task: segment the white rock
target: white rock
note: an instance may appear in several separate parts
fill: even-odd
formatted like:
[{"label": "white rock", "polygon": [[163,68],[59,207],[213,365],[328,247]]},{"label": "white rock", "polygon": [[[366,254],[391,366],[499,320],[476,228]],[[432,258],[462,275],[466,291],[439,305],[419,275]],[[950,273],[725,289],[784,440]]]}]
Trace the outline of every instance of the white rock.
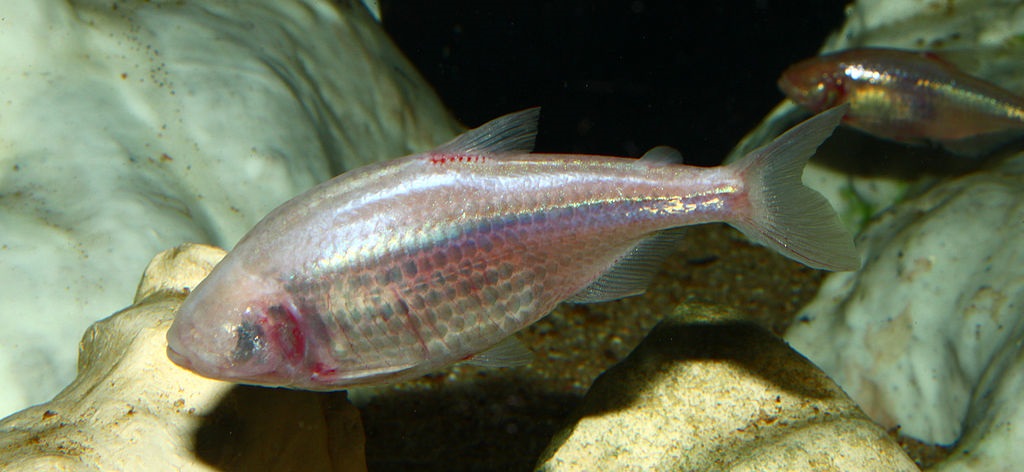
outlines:
[{"label": "white rock", "polygon": [[82,339],[78,377],[51,401],[22,411],[0,421],[0,469],[7,471],[57,470],[168,470],[191,471],[238,470],[312,470],[365,471],[364,440],[358,410],[346,401],[344,393],[317,393],[238,386],[201,377],[170,362],[166,356],[166,332],[188,288],[196,285],[224,255],[224,250],[200,245],[187,245],[159,254],[147,268],[133,306],[93,325]]},{"label": "white rock", "polygon": [[793,346],[820,365],[876,420],[926,442],[957,445],[975,456],[992,446],[1011,464],[1024,462],[1024,450],[1002,446],[1024,442],[1024,390],[1014,389],[1024,371],[1024,320],[1021,316],[1024,297],[1024,155],[1016,156],[994,169],[978,172],[940,184],[922,195],[903,202],[873,221],[857,242],[866,260],[861,272],[830,275],[815,300],[803,311],[802,320],[786,336]]},{"label": "white rock", "polygon": [[156,252],[190,240],[229,247],[270,209],[298,192],[347,168],[424,149],[449,138],[457,128],[435,96],[359,2],[316,0],[193,1],[5,0],[0,7],[0,221],[0,333],[0,416],[50,397],[74,377],[75,343],[97,314],[110,313],[132,296],[136,275]]}]

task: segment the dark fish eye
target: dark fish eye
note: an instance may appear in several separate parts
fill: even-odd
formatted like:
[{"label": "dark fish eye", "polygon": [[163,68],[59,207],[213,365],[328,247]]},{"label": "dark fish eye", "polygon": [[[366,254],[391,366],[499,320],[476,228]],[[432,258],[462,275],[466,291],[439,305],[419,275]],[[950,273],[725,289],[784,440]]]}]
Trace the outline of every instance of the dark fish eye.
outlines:
[{"label": "dark fish eye", "polygon": [[235,349],[232,353],[232,360],[236,362],[244,362],[249,360],[260,350],[264,349],[264,344],[262,328],[255,324],[250,322],[244,322],[235,328],[237,340]]}]

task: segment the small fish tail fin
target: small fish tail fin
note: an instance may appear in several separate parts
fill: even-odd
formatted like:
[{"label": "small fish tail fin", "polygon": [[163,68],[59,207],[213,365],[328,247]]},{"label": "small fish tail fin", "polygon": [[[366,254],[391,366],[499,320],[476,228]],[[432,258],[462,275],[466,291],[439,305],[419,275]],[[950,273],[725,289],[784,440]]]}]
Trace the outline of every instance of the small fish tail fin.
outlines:
[{"label": "small fish tail fin", "polygon": [[848,109],[848,105],[841,105],[819,114],[794,127],[770,143],[750,153],[742,160],[733,164],[743,177],[748,189],[748,196],[751,207],[744,218],[730,223],[752,239],[777,250],[781,253],[810,267],[835,271],[854,270],[860,267],[860,259],[850,234],[843,226],[838,216],[827,200],[818,192],[805,186],[802,182],[803,168],[822,142],[830,136]]}]

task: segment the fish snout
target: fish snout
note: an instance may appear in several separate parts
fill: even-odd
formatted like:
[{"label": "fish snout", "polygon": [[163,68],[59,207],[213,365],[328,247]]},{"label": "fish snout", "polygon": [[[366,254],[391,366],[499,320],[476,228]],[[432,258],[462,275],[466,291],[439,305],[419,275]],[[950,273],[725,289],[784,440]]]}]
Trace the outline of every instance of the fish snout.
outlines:
[{"label": "fish snout", "polygon": [[185,356],[177,352],[172,346],[168,345],[166,349],[167,357],[175,364],[183,368],[191,370],[191,361]]}]

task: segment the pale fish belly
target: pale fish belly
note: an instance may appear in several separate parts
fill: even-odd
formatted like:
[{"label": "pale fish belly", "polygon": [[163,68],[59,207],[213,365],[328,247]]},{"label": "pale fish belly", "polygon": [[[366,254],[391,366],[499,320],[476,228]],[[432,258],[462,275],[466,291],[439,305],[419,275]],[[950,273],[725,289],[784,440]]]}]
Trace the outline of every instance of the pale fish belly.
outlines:
[{"label": "pale fish belly", "polygon": [[626,239],[605,236],[622,231],[622,219],[607,216],[611,214],[651,214],[642,212],[611,213],[601,205],[554,209],[547,213],[524,213],[507,215],[498,220],[478,222],[458,236],[416,248],[395,250],[376,260],[296,278],[285,287],[307,318],[309,332],[317,333],[307,346],[320,364],[318,369],[323,381],[336,382],[343,379],[357,379],[359,383],[415,377],[477,354],[538,320],[604,272],[624,246],[633,245],[641,234]]}]

